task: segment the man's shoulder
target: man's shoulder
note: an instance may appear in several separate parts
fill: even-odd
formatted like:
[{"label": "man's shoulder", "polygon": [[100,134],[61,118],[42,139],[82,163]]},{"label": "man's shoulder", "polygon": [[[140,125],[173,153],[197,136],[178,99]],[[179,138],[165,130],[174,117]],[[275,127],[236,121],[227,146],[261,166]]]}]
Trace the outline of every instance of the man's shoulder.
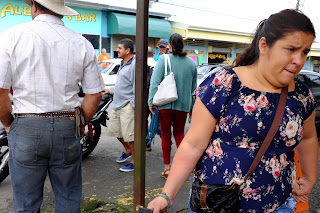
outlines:
[{"label": "man's shoulder", "polygon": [[2,32],[3,36],[5,34],[12,34],[22,32],[27,29],[27,26],[30,25],[30,22],[26,22],[28,23],[22,23],[11,27],[7,29]]}]

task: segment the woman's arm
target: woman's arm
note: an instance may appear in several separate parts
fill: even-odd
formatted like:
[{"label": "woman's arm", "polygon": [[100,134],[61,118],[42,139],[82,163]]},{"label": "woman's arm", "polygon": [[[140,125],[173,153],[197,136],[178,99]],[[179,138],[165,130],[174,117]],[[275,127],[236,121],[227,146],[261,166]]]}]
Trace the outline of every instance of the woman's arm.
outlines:
[{"label": "woman's arm", "polygon": [[[208,110],[201,101],[199,97],[197,97],[194,107],[193,111],[193,115],[190,127],[188,132],[184,138],[175,155],[170,172],[169,176],[164,187],[163,192],[167,194],[172,201],[176,196],[190,175],[196,164],[202,155],[204,151],[208,145],[213,132],[217,121]],[[167,207],[167,203],[165,199],[161,197],[158,197],[149,203],[148,208],[153,209],[155,213],[159,212]]]},{"label": "woman's arm", "polygon": [[316,182],[317,178],[318,157],[319,147],[316,130],[315,125],[315,110],[308,119],[304,121],[304,127],[303,138],[299,145],[296,148],[300,164],[303,177],[298,181],[299,187],[298,189],[293,189],[293,193],[297,202],[304,202],[308,200],[308,197],[311,192],[313,187]]}]

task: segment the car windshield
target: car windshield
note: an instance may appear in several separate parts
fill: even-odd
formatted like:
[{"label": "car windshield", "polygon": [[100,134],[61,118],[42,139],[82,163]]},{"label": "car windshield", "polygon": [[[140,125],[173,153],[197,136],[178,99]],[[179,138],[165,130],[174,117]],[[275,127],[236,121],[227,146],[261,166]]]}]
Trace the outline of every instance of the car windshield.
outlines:
[{"label": "car windshield", "polygon": [[112,62],[105,62],[100,64],[101,72],[101,73],[105,73],[111,68],[114,63]]},{"label": "car windshield", "polygon": [[209,66],[200,66],[202,67],[197,67],[197,79],[199,79],[203,78],[204,75],[207,74],[210,68]]}]

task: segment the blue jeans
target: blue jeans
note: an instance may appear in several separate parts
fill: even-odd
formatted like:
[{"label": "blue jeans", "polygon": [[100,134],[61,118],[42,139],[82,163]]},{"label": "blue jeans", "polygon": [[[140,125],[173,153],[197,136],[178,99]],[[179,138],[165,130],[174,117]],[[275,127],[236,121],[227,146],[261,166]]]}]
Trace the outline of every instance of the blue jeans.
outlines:
[{"label": "blue jeans", "polygon": [[10,152],[9,165],[11,176],[11,181],[13,192],[13,205],[15,213],[21,212],[36,213],[40,212],[40,209],[43,198],[43,188],[47,173],[48,173],[55,197],[55,212],[60,213],[81,213],[80,208],[82,193],[81,158],[81,152],[80,139],[76,135],[76,122],[70,118],[48,118],[28,117],[26,118],[15,118],[11,126],[9,134],[9,148]]},{"label": "blue jeans", "polygon": [[[276,213],[294,213],[295,211],[297,202],[294,199],[292,195],[285,203],[285,204],[275,211],[273,212]],[[189,213],[197,213],[193,211],[192,211],[190,207],[190,201],[189,204]],[[189,195],[189,201],[190,199],[191,191],[191,189]]]},{"label": "blue jeans", "polygon": [[294,199],[292,195],[289,199],[288,198],[284,205],[283,204],[280,208],[275,211],[275,213],[294,213],[295,211],[297,202]]}]

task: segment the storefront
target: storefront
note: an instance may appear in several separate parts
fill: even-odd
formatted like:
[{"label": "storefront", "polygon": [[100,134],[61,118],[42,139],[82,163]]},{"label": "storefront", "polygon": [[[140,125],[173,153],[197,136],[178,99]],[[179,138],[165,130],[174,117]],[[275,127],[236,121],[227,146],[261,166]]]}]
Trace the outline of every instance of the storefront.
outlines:
[{"label": "storefront", "polygon": [[[113,57],[117,56],[116,50],[118,42],[123,38],[131,38],[135,43],[136,27],[136,22],[135,11],[127,12],[125,8],[121,9],[121,8],[116,11],[111,8],[104,7],[100,5],[96,5],[95,9],[91,9],[93,5],[85,2],[79,8],[71,4],[69,6],[79,12],[79,16],[65,16],[63,20],[66,26],[75,31],[81,34],[91,42],[98,56],[102,48],[106,48],[108,53]],[[1,14],[0,21],[0,33],[5,30],[15,25],[31,21],[31,7],[20,0],[1,0],[0,3]],[[157,42],[160,38],[164,38],[168,39],[172,33],[171,25],[168,21],[163,19],[164,15],[158,14],[158,17],[149,17],[149,45],[155,49]]]},{"label": "storefront", "polygon": [[[66,26],[79,33],[86,37],[93,45],[95,49],[97,54],[99,54],[102,40],[101,38],[102,30],[102,11],[98,10],[88,9],[76,7],[71,7],[80,13],[78,16],[64,16],[63,20]],[[20,0],[1,0],[0,3],[1,14],[0,21],[0,33],[4,30],[8,29],[12,26],[31,21],[31,7],[26,4]]]},{"label": "storefront", "polygon": [[[111,38],[111,44],[113,52],[114,58],[118,54],[114,51],[118,48],[117,47],[119,41],[124,38],[128,38],[132,39],[135,44],[136,26],[136,18],[135,14],[131,13],[125,13],[127,14],[122,13],[109,11],[107,14],[107,31]],[[149,39],[147,44],[152,47],[157,53],[157,43],[160,38],[168,39],[172,35],[172,31],[170,23],[166,20],[162,18],[157,18],[149,17],[148,34]]]}]

